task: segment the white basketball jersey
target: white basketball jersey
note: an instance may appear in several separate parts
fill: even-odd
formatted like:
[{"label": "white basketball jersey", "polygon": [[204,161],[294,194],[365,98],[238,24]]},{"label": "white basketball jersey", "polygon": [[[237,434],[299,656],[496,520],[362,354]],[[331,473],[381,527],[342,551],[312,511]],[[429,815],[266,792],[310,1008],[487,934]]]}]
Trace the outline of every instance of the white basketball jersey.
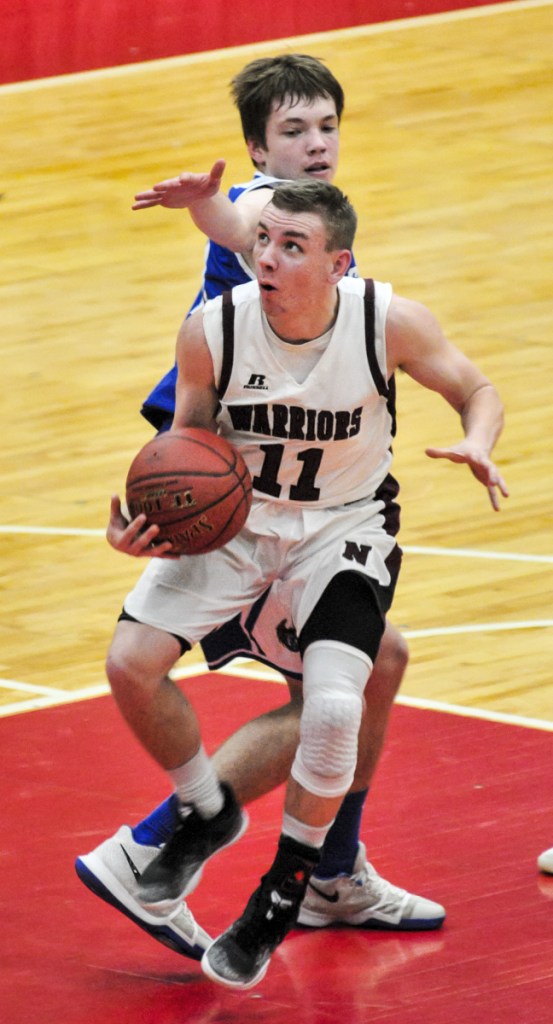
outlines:
[{"label": "white basketball jersey", "polygon": [[[206,338],[213,360],[220,401],[217,418],[220,432],[241,452],[251,473],[255,495],[269,500],[305,506],[334,506],[372,496],[389,473],[395,409],[393,380],[388,382],[386,365],[385,320],[392,294],[391,285],[345,277],[339,284],[340,299],[338,315],[325,350],[301,384],[279,362],[277,350],[269,344],[256,281],[241,285],[205,304],[203,316]],[[234,330],[223,331],[223,316],[232,319],[231,296],[234,309]]]}]

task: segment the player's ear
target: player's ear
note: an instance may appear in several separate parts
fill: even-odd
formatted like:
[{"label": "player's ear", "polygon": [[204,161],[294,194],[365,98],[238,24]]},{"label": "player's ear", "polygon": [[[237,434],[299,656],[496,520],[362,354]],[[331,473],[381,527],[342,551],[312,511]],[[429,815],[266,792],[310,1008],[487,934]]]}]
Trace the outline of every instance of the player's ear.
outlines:
[{"label": "player's ear", "polygon": [[332,267],[330,275],[330,280],[332,284],[336,283],[347,273],[352,261],[352,254],[350,250],[345,249],[341,250],[335,250],[332,254]]},{"label": "player's ear", "polygon": [[253,139],[248,139],[246,142],[248,153],[252,161],[259,170],[264,171],[267,163],[267,152],[260,142]]}]

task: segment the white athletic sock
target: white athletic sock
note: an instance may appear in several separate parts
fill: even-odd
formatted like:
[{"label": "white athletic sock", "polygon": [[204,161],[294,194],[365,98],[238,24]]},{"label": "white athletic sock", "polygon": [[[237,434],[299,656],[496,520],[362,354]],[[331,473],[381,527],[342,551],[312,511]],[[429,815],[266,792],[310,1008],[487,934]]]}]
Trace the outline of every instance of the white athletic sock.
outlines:
[{"label": "white athletic sock", "polygon": [[224,796],[211,761],[207,755],[202,744],[197,753],[186,763],[168,772],[174,784],[176,793],[182,804],[193,804],[199,815],[206,819],[213,817],[222,809],[224,802]]},{"label": "white athletic sock", "polygon": [[320,849],[323,845],[326,835],[333,823],[333,820],[327,824],[322,826],[311,826],[303,823],[286,812],[283,813],[282,833],[304,844]]}]

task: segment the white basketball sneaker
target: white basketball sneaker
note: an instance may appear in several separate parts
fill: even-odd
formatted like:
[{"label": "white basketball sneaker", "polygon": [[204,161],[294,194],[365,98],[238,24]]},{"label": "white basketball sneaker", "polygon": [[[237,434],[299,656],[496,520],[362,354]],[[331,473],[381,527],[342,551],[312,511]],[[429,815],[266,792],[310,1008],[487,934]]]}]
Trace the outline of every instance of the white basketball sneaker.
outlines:
[{"label": "white basketball sneaker", "polygon": [[361,841],[352,874],[339,876],[329,879],[320,879],[313,875],[310,879],[298,918],[298,924],[313,927],[322,927],[333,924],[344,924],[360,928],[402,931],[428,930],[437,929],[442,925],[446,915],[445,909],[437,903],[410,893],[390,883],[381,877],[367,860],[365,846]]},{"label": "white basketball sneaker", "polygon": [[553,847],[546,850],[539,856],[537,861],[538,867],[542,872],[549,874],[553,874]]},{"label": "white basketball sneaker", "polygon": [[120,911],[158,941],[178,953],[198,961],[213,940],[196,922],[186,903],[180,902],[177,908],[166,914],[154,913],[143,906],[137,896],[141,875],[160,852],[160,847],[142,845],[135,842],[130,827],[124,824],[116,833],[89,853],[77,858],[75,866],[78,877],[93,893]]}]

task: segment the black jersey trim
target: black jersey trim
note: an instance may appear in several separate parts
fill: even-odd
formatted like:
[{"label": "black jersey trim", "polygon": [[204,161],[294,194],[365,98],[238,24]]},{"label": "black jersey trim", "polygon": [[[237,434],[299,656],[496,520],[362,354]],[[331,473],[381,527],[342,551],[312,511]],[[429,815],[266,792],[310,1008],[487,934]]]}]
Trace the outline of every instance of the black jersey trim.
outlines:
[{"label": "black jersey trim", "polygon": [[365,292],[364,296],[365,314],[365,340],[367,356],[372,376],[375,384],[380,395],[387,398],[389,393],[388,385],[381,371],[376,354],[375,341],[375,287],[373,279],[365,279]]},{"label": "black jersey trim", "polygon": [[391,428],[392,437],[396,436],[396,386],[394,374],[386,381],[381,371],[376,354],[375,337],[375,287],[373,279],[365,279],[365,293],[364,297],[365,311],[365,339],[367,356],[372,377],[379,394],[387,400],[387,407],[392,421]]},{"label": "black jersey trim", "polygon": [[234,326],[235,308],[233,303],[231,291],[225,291],[222,295],[222,320],[223,342],[223,352],[221,374],[218,389],[218,396],[220,400],[223,397],[227,389],[231,376],[234,358]]}]

